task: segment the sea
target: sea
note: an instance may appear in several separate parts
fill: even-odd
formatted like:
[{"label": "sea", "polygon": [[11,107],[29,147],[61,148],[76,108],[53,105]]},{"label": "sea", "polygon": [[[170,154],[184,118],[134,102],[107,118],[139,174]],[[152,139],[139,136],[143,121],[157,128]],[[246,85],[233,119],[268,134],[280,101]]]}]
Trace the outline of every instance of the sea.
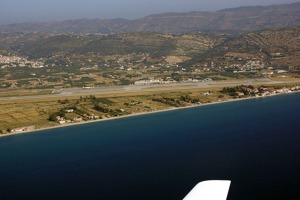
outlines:
[{"label": "sea", "polygon": [[35,200],[55,200],[59,199],[70,200],[84,199],[111,200],[182,200],[197,183],[207,180],[232,180],[227,200],[272,200],[276,199],[293,200],[300,200],[300,93],[290,94],[203,106],[118,119],[75,126],[54,129],[0,138],[0,200],[24,199]]}]

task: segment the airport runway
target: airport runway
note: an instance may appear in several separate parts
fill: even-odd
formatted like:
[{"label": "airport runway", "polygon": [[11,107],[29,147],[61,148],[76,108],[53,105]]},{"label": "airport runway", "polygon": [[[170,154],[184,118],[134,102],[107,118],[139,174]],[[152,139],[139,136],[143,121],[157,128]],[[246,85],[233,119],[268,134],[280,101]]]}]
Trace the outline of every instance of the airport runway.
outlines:
[{"label": "airport runway", "polygon": [[163,91],[176,90],[195,89],[200,88],[204,89],[205,88],[209,89],[210,88],[227,87],[239,85],[243,84],[244,85],[260,85],[281,84],[285,84],[300,83],[300,80],[292,81],[273,81],[269,79],[265,78],[266,79],[249,79],[245,80],[223,81],[215,81],[199,82],[195,82],[168,84],[144,85],[138,85],[116,86],[105,87],[85,88],[68,88],[58,89],[54,90],[52,94],[46,95],[25,96],[5,97],[0,97],[0,100],[15,100],[49,98],[61,97],[84,96],[89,95],[110,94],[122,94],[126,93],[147,92],[152,92],[150,91],[156,92]]}]

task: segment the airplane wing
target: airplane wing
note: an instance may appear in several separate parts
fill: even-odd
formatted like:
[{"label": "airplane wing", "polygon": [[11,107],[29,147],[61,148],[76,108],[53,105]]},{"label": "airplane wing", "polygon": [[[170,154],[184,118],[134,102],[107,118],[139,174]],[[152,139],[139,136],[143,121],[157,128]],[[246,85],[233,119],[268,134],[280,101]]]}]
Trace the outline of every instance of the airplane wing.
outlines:
[{"label": "airplane wing", "polygon": [[204,181],[197,184],[188,194],[183,200],[226,200],[231,182],[232,181],[226,180],[210,180],[208,181]]}]

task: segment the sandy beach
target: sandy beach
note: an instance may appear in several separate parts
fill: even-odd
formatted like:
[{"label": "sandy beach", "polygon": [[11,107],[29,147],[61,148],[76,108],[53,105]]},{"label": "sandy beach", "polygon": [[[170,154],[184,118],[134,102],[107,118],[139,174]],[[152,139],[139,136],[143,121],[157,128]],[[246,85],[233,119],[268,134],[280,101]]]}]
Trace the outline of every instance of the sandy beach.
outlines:
[{"label": "sandy beach", "polygon": [[275,96],[288,94],[292,94],[296,93],[300,91],[294,91],[290,93],[283,93],[268,95],[269,96],[250,97],[242,98],[230,99],[223,101],[214,102],[202,104],[196,105],[198,104],[182,107],[170,107],[166,109],[158,110],[147,112],[142,112],[134,113],[126,115],[113,117],[109,118],[100,119],[81,122],[67,123],[69,124],[60,125],[49,127],[41,128],[33,130],[28,131],[16,132],[4,134],[0,134],[0,138],[3,137],[13,136],[16,135],[29,134],[46,130],[48,130],[66,127],[72,126],[76,126],[86,124],[93,123],[106,122],[104,121],[114,120],[131,117],[143,115],[158,113],[163,112],[178,110],[192,108],[204,106],[207,106],[219,104],[233,102],[248,100],[262,98],[274,97]]}]

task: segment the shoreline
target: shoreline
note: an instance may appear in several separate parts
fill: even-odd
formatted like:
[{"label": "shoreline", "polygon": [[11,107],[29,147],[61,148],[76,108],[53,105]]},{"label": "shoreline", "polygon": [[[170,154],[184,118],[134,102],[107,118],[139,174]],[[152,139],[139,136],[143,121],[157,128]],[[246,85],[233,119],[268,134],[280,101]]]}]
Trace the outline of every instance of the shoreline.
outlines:
[{"label": "shoreline", "polygon": [[142,112],[134,113],[126,115],[108,118],[95,120],[86,121],[82,122],[72,123],[50,127],[46,127],[28,131],[10,133],[4,134],[0,134],[0,138],[4,137],[20,135],[24,135],[42,131],[67,127],[74,126],[82,125],[86,124],[103,122],[113,120],[117,120],[119,119],[132,117],[150,114],[160,113],[164,112],[173,111],[184,109],[201,107],[202,106],[206,106],[219,104],[226,103],[241,101],[255,99],[272,97],[282,95],[300,93],[300,91],[294,91],[290,93],[286,93],[272,94],[273,95],[254,97],[256,96],[243,98],[229,99],[224,101],[220,101],[208,103],[197,105],[192,105],[181,107],[170,107],[165,109],[152,111],[148,112]]}]

